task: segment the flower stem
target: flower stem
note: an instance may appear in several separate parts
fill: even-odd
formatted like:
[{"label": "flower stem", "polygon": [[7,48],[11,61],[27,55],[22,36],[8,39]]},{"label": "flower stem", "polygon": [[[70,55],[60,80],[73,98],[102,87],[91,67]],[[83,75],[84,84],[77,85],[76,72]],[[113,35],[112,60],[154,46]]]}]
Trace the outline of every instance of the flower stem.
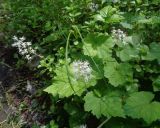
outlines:
[{"label": "flower stem", "polygon": [[101,123],[97,128],[102,128],[103,125],[109,121],[111,117],[109,117]]},{"label": "flower stem", "polygon": [[[102,71],[100,69],[94,59],[91,55],[87,47],[85,46],[83,37],[82,36],[77,26],[74,26],[75,31],[76,30],[80,37],[82,41],[85,48],[90,56],[90,57],[92,61],[96,67],[99,73],[103,75]],[[107,83],[105,79],[103,78],[104,83]]]},{"label": "flower stem", "polygon": [[65,64],[68,78],[70,85],[74,93],[76,93],[71,82],[71,80],[69,76],[68,62],[68,50],[70,37],[72,33],[72,31],[71,31],[68,36],[66,46],[65,59],[66,63]]}]

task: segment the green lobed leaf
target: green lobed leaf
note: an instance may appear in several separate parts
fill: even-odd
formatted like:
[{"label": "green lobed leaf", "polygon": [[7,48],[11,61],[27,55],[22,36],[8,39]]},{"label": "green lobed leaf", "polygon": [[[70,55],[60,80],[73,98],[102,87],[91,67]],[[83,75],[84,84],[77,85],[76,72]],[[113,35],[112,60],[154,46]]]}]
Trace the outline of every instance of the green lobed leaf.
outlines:
[{"label": "green lobed leaf", "polygon": [[111,7],[113,6],[108,5],[110,6],[107,6],[103,8],[100,10],[100,14],[104,17],[110,16],[116,12],[117,10],[118,9]]},{"label": "green lobed leaf", "polygon": [[76,79],[73,74],[72,71],[69,71],[69,75],[68,73],[65,66],[61,66],[63,67],[58,67],[55,71],[56,75],[51,86],[47,87],[44,91],[50,93],[55,96],[55,95],[59,95],[60,98],[72,96],[70,95],[76,95],[80,96],[88,87],[93,86],[96,84],[96,80],[94,76],[92,74],[91,78],[92,79],[87,82],[84,82],[84,80],[76,80]]},{"label": "green lobed leaf", "polygon": [[103,8],[98,12],[100,13],[93,16],[96,21],[101,21],[106,23],[110,23],[119,22],[124,18],[122,16],[116,13],[117,11],[117,9],[109,5],[110,6],[107,6]]},{"label": "green lobed leaf", "polygon": [[111,58],[112,52],[112,48],[113,48],[115,44],[113,40],[111,40],[113,39],[104,34],[89,34],[84,40],[83,50],[85,55],[87,55],[93,57],[98,56],[98,57],[103,59],[107,59]]},{"label": "green lobed leaf", "polygon": [[105,66],[104,67],[104,75],[107,79],[108,78],[110,84],[116,87],[120,85],[122,85],[127,82],[132,80],[133,78],[133,73],[131,65],[127,63],[117,63],[117,62],[113,60],[114,61],[110,61],[106,62]]},{"label": "green lobed leaf", "polygon": [[118,14],[113,14],[111,17],[106,19],[106,23],[114,23],[122,21],[124,19],[123,16],[122,16]]},{"label": "green lobed leaf", "polygon": [[89,92],[89,94],[88,92],[84,98],[85,102],[84,107],[86,112],[87,111],[91,111],[93,115],[94,115],[98,118],[99,118],[103,115],[107,117],[124,117],[124,111],[123,113],[121,98],[116,96],[108,96],[106,95],[102,97],[97,97],[93,92]]},{"label": "green lobed leaf", "polygon": [[93,17],[96,21],[100,21],[104,22],[105,21],[103,17],[99,14],[94,15]]},{"label": "green lobed leaf", "polygon": [[133,25],[129,23],[125,22],[122,22],[120,23],[124,28],[131,29],[133,28]]},{"label": "green lobed leaf", "polygon": [[160,43],[159,43],[154,42],[150,44],[150,52],[151,56],[155,59],[160,59]]},{"label": "green lobed leaf", "polygon": [[139,57],[139,52],[137,48],[136,50],[136,48],[129,45],[127,45],[124,47],[123,48],[121,51],[117,51],[116,53],[118,57],[121,57],[119,58],[123,61],[128,61],[136,59],[140,58]]},{"label": "green lobed leaf", "polygon": [[139,119],[141,118],[148,123],[153,123],[151,122],[158,120],[156,119],[160,119],[160,103],[155,101],[152,102],[153,98],[154,98],[154,94],[153,94],[150,92],[136,92],[132,94],[131,94],[129,98],[128,98],[124,107],[124,108],[126,115],[130,116],[130,117]]},{"label": "green lobed leaf", "polygon": [[143,57],[143,59],[148,60],[156,60],[154,59],[160,60],[160,43],[158,43],[154,42],[150,44],[150,48],[149,51],[146,56]]}]

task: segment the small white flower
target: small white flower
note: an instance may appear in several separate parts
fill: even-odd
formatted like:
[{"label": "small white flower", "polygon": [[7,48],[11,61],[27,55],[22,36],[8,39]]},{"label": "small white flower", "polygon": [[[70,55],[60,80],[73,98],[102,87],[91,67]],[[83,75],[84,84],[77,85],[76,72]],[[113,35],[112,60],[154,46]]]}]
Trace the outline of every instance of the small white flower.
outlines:
[{"label": "small white flower", "polygon": [[25,38],[24,36],[20,38],[19,38],[22,42],[26,39]]},{"label": "small white flower", "polygon": [[28,59],[29,61],[33,59],[32,58],[31,55]]},{"label": "small white flower", "polygon": [[23,50],[25,52],[23,49],[19,48],[18,48],[20,55]]},{"label": "small white flower", "polygon": [[12,47],[16,47],[17,45],[17,43],[13,43],[12,46]]},{"label": "small white flower", "polygon": [[20,50],[23,50],[21,51],[21,54],[23,52],[26,54],[28,54],[28,50],[27,49],[23,49],[25,50],[20,49],[19,51],[20,53]]},{"label": "small white flower", "polygon": [[35,54],[35,50],[34,49],[30,49],[30,53]]},{"label": "small white flower", "polygon": [[91,78],[91,74],[92,70],[88,61],[81,61],[77,60],[79,61],[74,61],[73,64],[73,72],[76,79],[83,78],[85,82],[88,82]]},{"label": "small white flower", "polygon": [[31,46],[31,42],[26,42],[27,47],[28,46]]},{"label": "small white flower", "polygon": [[29,54],[24,57],[29,60],[30,60],[30,55]]},{"label": "small white flower", "polygon": [[25,55],[26,53],[27,52],[21,51],[21,55]]},{"label": "small white flower", "polygon": [[83,124],[78,127],[80,128],[87,128],[87,125],[85,124]]},{"label": "small white flower", "polygon": [[19,39],[15,36],[13,36],[13,40],[17,40],[16,41]]},{"label": "small white flower", "polygon": [[21,45],[23,48],[27,48],[27,46],[25,42],[22,42]]}]

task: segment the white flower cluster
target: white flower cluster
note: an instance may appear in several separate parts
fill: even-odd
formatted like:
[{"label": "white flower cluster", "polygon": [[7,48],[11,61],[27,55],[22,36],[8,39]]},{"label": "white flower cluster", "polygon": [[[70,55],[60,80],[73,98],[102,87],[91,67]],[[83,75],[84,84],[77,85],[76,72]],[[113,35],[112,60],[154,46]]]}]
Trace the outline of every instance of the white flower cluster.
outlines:
[{"label": "white flower cluster", "polygon": [[80,128],[87,128],[87,125],[85,124],[83,124],[78,127]]},{"label": "white flower cluster", "polygon": [[91,79],[91,75],[92,69],[90,66],[89,62],[87,61],[83,61],[77,60],[79,61],[74,61],[73,64],[73,71],[76,79],[83,78],[85,82],[87,82]]},{"label": "white flower cluster", "polygon": [[93,3],[89,3],[89,9],[93,12],[95,12],[98,8],[98,4],[96,4],[92,2]]},{"label": "white flower cluster", "polygon": [[12,47],[17,47],[20,54],[26,58],[27,60],[31,60],[34,54],[36,54],[36,51],[31,47],[32,43],[30,42],[26,42],[25,39],[26,41],[25,37],[23,37],[19,38],[15,36],[13,37],[14,43],[13,42]]},{"label": "white flower cluster", "polygon": [[112,31],[110,32],[112,32],[112,36],[118,40],[123,41],[125,40],[123,39],[127,36],[126,35],[122,30],[118,29],[117,30],[113,27]]}]

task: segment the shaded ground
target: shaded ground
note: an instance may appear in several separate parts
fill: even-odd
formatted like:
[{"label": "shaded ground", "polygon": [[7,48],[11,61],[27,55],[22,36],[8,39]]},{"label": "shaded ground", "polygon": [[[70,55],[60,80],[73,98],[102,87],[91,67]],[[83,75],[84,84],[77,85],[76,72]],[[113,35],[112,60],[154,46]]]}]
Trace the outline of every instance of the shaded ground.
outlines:
[{"label": "shaded ground", "polygon": [[[3,125],[7,125],[7,122],[11,123],[15,122],[19,124],[23,124],[25,126],[22,128],[32,128],[33,124],[35,124],[39,126],[42,126],[48,123],[48,122],[53,118],[47,115],[48,110],[49,109],[44,107],[49,107],[50,104],[48,96],[48,95],[43,94],[42,96],[41,90],[43,90],[44,84],[44,83],[39,81],[34,70],[30,70],[26,67],[23,68],[18,70],[10,66],[14,64],[16,60],[14,60],[13,55],[14,51],[11,49],[6,48],[2,45],[0,45],[0,101],[1,105],[0,114],[0,128],[6,128],[8,127]],[[9,128],[12,128],[13,126],[9,126]],[[20,128],[15,126],[13,127],[16,128]]]},{"label": "shaded ground", "polygon": [[[11,106],[9,106],[9,97],[6,97],[9,90],[13,89],[14,85],[13,83],[15,79],[17,74],[16,73],[9,64],[5,63],[8,62],[9,62],[10,58],[9,59],[10,54],[12,54],[9,48],[8,50],[1,41],[0,39],[0,128],[10,128],[15,127],[15,128],[17,127],[13,124],[14,126],[9,125],[8,120],[9,122],[10,115],[11,117],[12,111]],[[1,36],[4,34],[0,34]]]},{"label": "shaded ground", "polygon": [[12,72],[10,68],[6,64],[2,63],[2,62],[4,58],[2,57],[3,55],[2,53],[3,51],[1,47],[0,52],[0,58],[1,56],[0,61],[0,128],[11,128],[11,127],[7,122],[8,118],[12,112],[9,106],[8,105],[5,95],[7,87],[8,88],[5,84],[7,84],[7,82],[5,81],[9,80],[10,76],[10,75],[14,75],[10,72]]},{"label": "shaded ground", "polygon": [[5,97],[2,83],[0,83],[0,128],[11,128],[7,121],[8,119],[8,118],[12,112],[8,105],[8,104]]}]

